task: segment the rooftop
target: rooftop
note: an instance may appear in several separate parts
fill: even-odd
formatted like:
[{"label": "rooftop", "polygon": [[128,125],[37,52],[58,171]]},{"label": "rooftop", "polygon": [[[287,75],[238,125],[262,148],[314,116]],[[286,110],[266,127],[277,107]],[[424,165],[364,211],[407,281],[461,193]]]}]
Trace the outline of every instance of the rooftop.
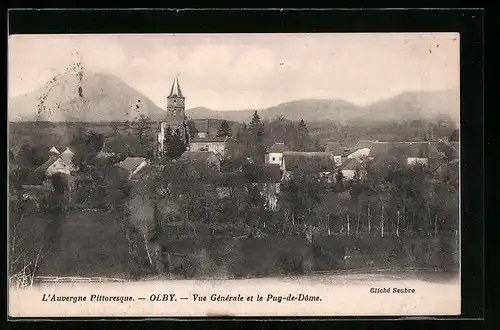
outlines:
[{"label": "rooftop", "polygon": [[51,155],[47,161],[46,162],[35,169],[35,172],[40,172],[44,173],[47,169],[59,159],[59,156],[57,155]]},{"label": "rooftop", "polygon": [[145,161],[146,161],[146,158],[142,157],[127,157],[126,159],[117,164],[116,165],[120,167],[129,171],[133,171],[134,170],[141,164]]},{"label": "rooftop", "polygon": [[276,143],[266,152],[271,153],[282,153],[286,151],[287,149],[284,143]]},{"label": "rooftop", "polygon": [[181,90],[179,82],[178,77],[176,77],[173,82],[169,96],[170,97],[184,97]]},{"label": "rooftop", "polygon": [[206,142],[206,143],[215,142],[222,142],[226,141],[227,138],[225,137],[210,137],[204,138],[196,137],[190,140],[191,143],[197,143],[197,142],[201,143]]},{"label": "rooftop", "polygon": [[436,149],[436,145],[434,143],[426,142],[375,142],[371,145],[369,156],[372,157],[377,157],[385,155],[396,157],[400,156],[405,157],[423,158],[438,157],[444,156]]},{"label": "rooftop", "polygon": [[354,147],[351,148],[353,152],[354,151],[361,149],[371,148],[372,144],[379,141],[375,140],[359,140]]},{"label": "rooftop", "polygon": [[347,158],[340,166],[340,170],[356,170],[361,168],[362,166],[362,164],[358,159],[354,158]]},{"label": "rooftop", "polygon": [[287,171],[293,170],[301,168],[306,169],[317,172],[331,171],[336,168],[332,153],[326,152],[284,152],[284,161],[285,167]]},{"label": "rooftop", "polygon": [[344,150],[345,149],[341,146],[340,142],[327,142],[325,152],[329,152],[336,156],[341,155],[343,154]]}]

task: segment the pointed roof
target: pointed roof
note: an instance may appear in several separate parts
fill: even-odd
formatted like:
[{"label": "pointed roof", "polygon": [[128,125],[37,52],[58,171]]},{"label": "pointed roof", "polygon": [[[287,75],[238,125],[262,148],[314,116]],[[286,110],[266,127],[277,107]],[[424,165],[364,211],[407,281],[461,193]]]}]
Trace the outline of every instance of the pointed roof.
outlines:
[{"label": "pointed roof", "polygon": [[67,163],[70,164],[72,163],[72,161],[74,154],[68,147],[66,150],[59,155],[60,158]]},{"label": "pointed roof", "polygon": [[58,149],[54,146],[49,150],[50,155],[51,154],[54,154],[59,155],[60,153]]},{"label": "pointed roof", "polygon": [[56,155],[51,155],[47,161],[46,162],[35,169],[35,172],[44,173],[48,170],[47,169],[55,163],[59,161],[59,162],[63,162],[66,166],[70,166],[69,165],[65,160],[61,158]]},{"label": "pointed roof", "polygon": [[179,82],[178,77],[176,77],[173,82],[170,93],[169,97],[183,97],[183,95],[180,86]]},{"label": "pointed roof", "polygon": [[361,169],[363,165],[358,159],[354,158],[348,158],[341,164],[340,169],[341,170],[354,170]]},{"label": "pointed roof", "polygon": [[63,154],[74,155],[74,154],[68,146],[61,154],[61,155]]}]

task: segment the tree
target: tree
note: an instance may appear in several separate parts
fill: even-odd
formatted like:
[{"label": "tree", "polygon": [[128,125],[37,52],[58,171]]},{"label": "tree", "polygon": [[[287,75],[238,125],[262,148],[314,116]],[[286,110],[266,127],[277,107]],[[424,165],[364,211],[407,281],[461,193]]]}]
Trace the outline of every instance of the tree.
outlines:
[{"label": "tree", "polygon": [[344,174],[339,169],[335,175],[336,186],[339,191],[343,191],[344,187]]},{"label": "tree", "polygon": [[309,132],[306,124],[304,120],[302,118],[298,126],[298,151],[306,151],[310,150],[311,140],[309,136]]},{"label": "tree", "polygon": [[145,137],[146,137],[151,128],[149,121],[150,123],[150,118],[144,115],[140,115],[137,121],[134,122],[133,127],[135,133],[139,139],[139,142],[141,146],[142,146],[145,141]]},{"label": "tree", "polygon": [[120,131],[119,128],[118,123],[113,122],[113,123],[110,124],[112,131],[112,135],[116,137],[116,136],[120,135]]},{"label": "tree", "polygon": [[289,219],[291,219],[293,225],[295,225],[295,216],[296,212],[300,210],[299,188],[293,178],[281,184],[280,189],[280,193],[278,201],[280,208],[284,210],[285,214],[284,223],[288,222]]},{"label": "tree", "polygon": [[101,150],[103,146],[104,142],[104,138],[103,134],[99,134],[92,130],[85,134],[82,128],[78,134],[72,138],[71,144],[75,152],[72,160],[76,168],[81,171],[86,171],[90,165],[95,165],[97,155]]},{"label": "tree", "polygon": [[451,134],[449,138],[449,141],[453,141],[458,142],[460,139],[460,133],[459,129],[455,129]]},{"label": "tree", "polygon": [[254,160],[258,163],[262,163],[264,161],[265,153],[266,148],[264,142],[264,126],[261,121],[257,111],[255,111],[251,121],[249,129],[250,141],[249,145],[251,149],[251,155]]},{"label": "tree", "polygon": [[178,129],[175,130],[174,134],[170,135],[171,130],[168,127],[165,135],[164,146],[166,156],[173,159],[177,159],[179,157],[185,152],[187,148],[182,135],[182,132]]},{"label": "tree", "polygon": [[29,170],[23,167],[17,167],[17,166],[13,168],[9,168],[9,196],[15,197],[17,199],[21,198],[21,190],[23,184],[28,177],[29,175]]},{"label": "tree", "polygon": [[257,112],[256,110],[253,115],[252,119],[250,123],[250,127],[249,127],[252,138],[253,145],[256,145],[263,142],[264,132],[263,124],[262,123],[260,117]]},{"label": "tree", "polygon": [[232,132],[227,121],[225,119],[221,124],[219,128],[217,133],[217,137],[230,137],[232,136]]},{"label": "tree", "polygon": [[189,133],[190,139],[192,139],[196,138],[199,131],[198,130],[196,127],[195,122],[193,120],[189,120],[188,122],[187,120],[187,126]]},{"label": "tree", "polygon": [[156,236],[155,229],[157,229],[154,216],[154,207],[148,197],[148,196],[139,191],[133,193],[131,198],[127,202],[127,207],[128,221],[140,234],[143,240],[149,263],[150,266],[153,267],[152,250],[150,244],[151,237]]}]

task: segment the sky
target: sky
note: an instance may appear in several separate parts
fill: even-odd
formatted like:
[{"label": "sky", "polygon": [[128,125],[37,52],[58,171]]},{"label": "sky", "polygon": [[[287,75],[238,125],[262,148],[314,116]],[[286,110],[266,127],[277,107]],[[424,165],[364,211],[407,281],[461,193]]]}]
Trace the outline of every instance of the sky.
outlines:
[{"label": "sky", "polygon": [[76,61],[78,55],[86,69],[97,72],[114,74],[145,95],[162,108],[166,107],[166,99],[174,78],[178,75],[182,90],[186,97],[186,108],[202,106],[218,110],[230,110],[264,108],[288,101],[303,99],[340,99],[359,105],[364,105],[408,91],[427,91],[459,88],[459,35],[455,33],[430,33],[334,34],[205,34],[155,35],[10,35],[8,46],[8,96],[22,95],[36,89]]}]

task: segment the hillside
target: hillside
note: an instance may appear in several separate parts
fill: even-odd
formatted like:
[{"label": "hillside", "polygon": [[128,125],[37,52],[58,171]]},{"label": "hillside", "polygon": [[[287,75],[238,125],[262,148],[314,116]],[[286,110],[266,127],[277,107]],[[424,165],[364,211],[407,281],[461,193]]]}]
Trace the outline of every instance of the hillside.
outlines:
[{"label": "hillside", "polygon": [[[264,109],[257,110],[262,119],[271,119],[282,116],[291,120],[298,120],[303,119],[310,122],[329,120],[342,122],[353,121],[395,121],[421,119],[426,119],[441,115],[448,116],[455,120],[459,120],[460,104],[459,90],[432,91],[419,93],[415,92],[408,92],[364,106],[360,106],[341,100],[333,100],[317,99],[301,100],[284,103]],[[202,107],[187,110],[188,117],[197,118],[210,118],[219,119],[223,118],[235,121],[250,121],[254,110],[228,111],[219,111]]]},{"label": "hillside", "polygon": [[[81,84],[78,77],[74,72],[64,74],[54,78],[38,89],[28,94],[11,98],[8,107],[10,121],[27,121],[39,119],[49,121],[83,121],[87,122],[98,121],[131,121],[142,114],[146,115],[155,120],[162,118],[165,112],[145,96],[125,83],[119,78],[113,75],[84,71]],[[42,108],[40,99],[46,97]]]},{"label": "hillside", "polygon": [[[9,121],[30,121],[39,119],[49,121],[78,121],[83,122],[132,121],[142,114],[149,116],[154,121],[162,119],[166,112],[145,96],[128,85],[118,77],[112,75],[85,71],[81,84],[77,74],[72,72],[56,77],[34,92],[9,99]],[[418,92],[408,92],[364,106],[360,106],[341,100],[319,99],[303,99],[279,104],[265,109],[252,109],[228,111],[222,111],[201,107],[188,109],[186,113],[189,118],[198,119],[222,119],[238,122],[250,120],[255,110],[257,110],[262,119],[273,119],[280,115],[293,121],[303,119],[309,122],[334,121],[342,122],[355,121],[384,121],[426,119],[440,114],[448,116],[455,120],[459,119],[460,100],[459,89],[439,91]],[[47,96],[43,107],[39,106],[39,98]]]}]

